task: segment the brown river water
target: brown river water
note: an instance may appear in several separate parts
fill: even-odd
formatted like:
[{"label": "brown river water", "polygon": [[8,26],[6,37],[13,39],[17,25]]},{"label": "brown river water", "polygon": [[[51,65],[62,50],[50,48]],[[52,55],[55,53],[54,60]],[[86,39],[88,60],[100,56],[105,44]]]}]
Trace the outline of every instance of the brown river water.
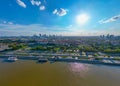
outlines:
[{"label": "brown river water", "polygon": [[1,58],[0,60],[0,86],[120,86],[120,67],[99,65],[95,65],[78,63],[64,63],[66,62],[49,63],[49,62],[41,64],[42,63],[37,63],[36,61],[28,60],[20,60],[13,63],[3,62]]}]

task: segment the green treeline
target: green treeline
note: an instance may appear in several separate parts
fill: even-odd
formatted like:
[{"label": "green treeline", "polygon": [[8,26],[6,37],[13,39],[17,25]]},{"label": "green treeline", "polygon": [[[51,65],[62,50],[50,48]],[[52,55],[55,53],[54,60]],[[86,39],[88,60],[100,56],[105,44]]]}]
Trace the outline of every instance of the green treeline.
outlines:
[{"label": "green treeline", "polygon": [[9,45],[10,49],[14,50],[23,49],[24,49],[28,46],[24,44],[19,44],[13,43]]}]

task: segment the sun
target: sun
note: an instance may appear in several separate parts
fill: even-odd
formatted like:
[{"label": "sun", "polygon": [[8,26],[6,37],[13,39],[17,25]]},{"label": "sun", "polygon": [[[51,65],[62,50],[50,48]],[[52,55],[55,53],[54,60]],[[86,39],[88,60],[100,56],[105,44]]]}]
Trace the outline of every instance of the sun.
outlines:
[{"label": "sun", "polygon": [[76,22],[79,24],[84,24],[88,22],[89,18],[90,17],[86,14],[81,14],[76,17]]}]

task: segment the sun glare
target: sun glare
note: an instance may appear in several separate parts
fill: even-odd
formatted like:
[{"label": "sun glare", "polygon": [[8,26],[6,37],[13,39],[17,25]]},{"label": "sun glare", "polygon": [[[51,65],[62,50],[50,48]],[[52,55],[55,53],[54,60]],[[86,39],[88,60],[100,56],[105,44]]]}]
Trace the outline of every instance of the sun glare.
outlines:
[{"label": "sun glare", "polygon": [[76,19],[77,23],[80,24],[84,24],[88,22],[89,18],[90,17],[86,14],[81,14],[77,16]]}]

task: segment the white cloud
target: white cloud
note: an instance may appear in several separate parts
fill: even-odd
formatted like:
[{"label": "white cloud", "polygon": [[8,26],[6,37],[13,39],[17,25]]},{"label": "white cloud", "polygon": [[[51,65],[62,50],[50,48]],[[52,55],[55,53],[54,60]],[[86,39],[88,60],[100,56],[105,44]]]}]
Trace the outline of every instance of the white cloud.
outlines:
[{"label": "white cloud", "polygon": [[26,4],[22,1],[20,0],[18,0],[16,1],[18,5],[24,8],[26,8]]},{"label": "white cloud", "polygon": [[100,20],[99,22],[100,24],[112,22],[119,20],[120,20],[120,15],[116,15],[118,16],[114,16],[110,18],[105,20],[105,19]]},{"label": "white cloud", "polygon": [[68,10],[66,9],[60,8],[59,10],[55,9],[53,12],[53,14],[55,14],[59,16],[65,16],[67,14]]},{"label": "white cloud", "polygon": [[58,26],[51,26],[47,27],[43,25],[39,24],[35,24],[25,25],[13,24],[11,25],[7,23],[8,24],[0,24],[0,28],[1,26],[0,31],[0,35],[4,36],[9,35],[7,36],[14,35],[27,35],[40,34],[38,33],[45,34],[57,34],[59,32],[61,35],[61,32],[64,32],[63,28],[62,28]]},{"label": "white cloud", "polygon": [[45,10],[45,6],[40,6],[40,10]]},{"label": "white cloud", "polygon": [[30,1],[32,5],[40,6],[41,2],[39,1],[32,0]]},{"label": "white cloud", "polygon": [[38,33],[45,34],[49,34],[47,35],[52,34],[62,35],[69,36],[90,36],[94,35],[109,34],[107,33],[111,34],[120,35],[120,30],[118,26],[117,28],[108,30],[109,29],[100,30],[94,29],[96,30],[91,31],[80,28],[78,27],[77,29],[75,26],[69,25],[70,29],[65,27],[55,26],[49,26],[49,27],[39,24],[22,25],[18,24],[13,24],[11,25],[7,23],[8,24],[0,24],[0,36],[11,36],[15,35],[13,36],[27,35],[40,34]]},{"label": "white cloud", "polygon": [[104,19],[102,19],[98,21],[101,25],[104,21]]},{"label": "white cloud", "polygon": [[6,24],[10,25],[15,24],[13,22],[9,21],[2,21],[2,24]]},{"label": "white cloud", "polygon": [[56,8],[53,12],[53,14],[56,14],[58,10]]},{"label": "white cloud", "polygon": [[8,22],[8,24],[12,25],[14,23],[12,22]]}]

